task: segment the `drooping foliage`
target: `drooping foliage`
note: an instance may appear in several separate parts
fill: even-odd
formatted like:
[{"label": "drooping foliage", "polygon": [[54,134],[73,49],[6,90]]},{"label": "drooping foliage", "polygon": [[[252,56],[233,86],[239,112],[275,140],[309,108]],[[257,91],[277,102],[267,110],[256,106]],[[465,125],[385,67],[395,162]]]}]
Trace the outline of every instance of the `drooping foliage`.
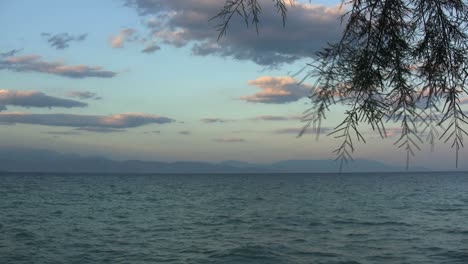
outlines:
[{"label": "drooping foliage", "polygon": [[[305,129],[312,125],[319,133],[322,122],[333,106],[340,104],[346,107],[343,120],[330,134],[341,142],[334,152],[342,164],[352,159],[356,140],[365,142],[365,138],[359,129],[361,124],[369,126],[382,137],[388,136],[385,127],[389,122],[401,124],[401,132],[395,144],[407,152],[407,168],[410,159],[425,141],[433,147],[437,139],[449,143],[456,153],[456,164],[458,168],[458,155],[463,145],[463,139],[467,134],[468,117],[461,107],[461,98],[468,93],[466,85],[468,74],[468,4],[462,0],[354,0],[341,3],[346,12],[342,17],[344,28],[341,38],[337,43],[333,43],[315,55],[303,80],[313,77],[315,81],[310,97],[313,106],[305,112],[304,120],[306,124]],[[235,15],[241,16],[247,25],[254,24],[258,32],[261,10],[261,0],[227,0],[223,8],[215,18],[220,20],[219,28],[220,38],[226,33],[230,20]],[[286,24],[287,7],[294,7],[294,1],[272,0]]]}]

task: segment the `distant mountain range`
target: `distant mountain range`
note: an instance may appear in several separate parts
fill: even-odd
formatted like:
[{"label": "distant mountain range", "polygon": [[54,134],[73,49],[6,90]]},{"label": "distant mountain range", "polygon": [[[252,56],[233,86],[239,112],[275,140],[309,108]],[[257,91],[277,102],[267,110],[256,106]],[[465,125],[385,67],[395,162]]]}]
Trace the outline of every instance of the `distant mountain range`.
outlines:
[{"label": "distant mountain range", "polygon": [[[289,160],[276,162],[269,164],[257,164],[238,161],[226,161],[219,163],[197,162],[167,162],[132,160],[122,161],[117,161],[102,157],[87,157],[74,154],[64,154],[54,151],[49,150],[9,147],[0,147],[0,171],[19,172],[58,172],[77,173],[81,172],[86,173],[334,173],[338,172],[339,163],[331,160]],[[369,160],[356,160],[347,164],[344,168],[343,172],[395,172],[404,171],[404,169],[399,167],[388,165],[381,162]],[[428,169],[419,167],[411,169],[413,171],[428,171]]]}]

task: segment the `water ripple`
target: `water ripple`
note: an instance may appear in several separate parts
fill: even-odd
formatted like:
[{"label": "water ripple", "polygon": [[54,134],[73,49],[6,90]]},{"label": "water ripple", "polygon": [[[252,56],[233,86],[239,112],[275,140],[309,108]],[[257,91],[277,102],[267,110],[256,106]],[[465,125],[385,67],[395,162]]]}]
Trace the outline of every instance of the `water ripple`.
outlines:
[{"label": "water ripple", "polygon": [[409,263],[413,264],[468,263],[468,220],[468,176],[462,173],[449,174],[359,175],[142,175],[80,175],[0,174],[0,263],[159,263],[180,264],[185,263],[294,264],[323,263],[332,264]]}]

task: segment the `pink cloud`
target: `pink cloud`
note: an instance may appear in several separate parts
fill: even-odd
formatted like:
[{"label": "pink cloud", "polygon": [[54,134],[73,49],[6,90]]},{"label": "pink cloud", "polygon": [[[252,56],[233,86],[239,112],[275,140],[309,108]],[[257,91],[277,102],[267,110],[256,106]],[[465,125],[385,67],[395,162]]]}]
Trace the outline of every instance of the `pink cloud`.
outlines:
[{"label": "pink cloud", "polygon": [[91,115],[58,114],[35,114],[16,112],[4,112],[0,114],[0,122],[15,124],[30,124],[52,126],[79,127],[82,128],[111,128],[120,129],[137,127],[149,124],[165,124],[175,122],[175,120],[167,117],[142,113],[126,113],[107,116]]},{"label": "pink cloud", "polygon": [[258,86],[256,87],[262,90],[254,95],[244,96],[239,99],[249,102],[263,103],[276,104],[280,104],[292,102],[297,101],[308,96],[311,88],[311,86],[303,84],[299,84],[294,78],[287,76],[281,76],[277,77],[271,76],[264,76],[248,82],[249,85]]},{"label": "pink cloud", "polygon": [[110,45],[114,48],[123,48],[126,41],[133,41],[137,40],[137,37],[135,37],[136,31],[137,30],[129,28],[125,28],[121,30],[118,35],[114,36],[111,36],[109,42],[110,40]]},{"label": "pink cloud", "polygon": [[386,136],[390,138],[400,135],[402,131],[402,128],[400,127],[389,127],[391,128],[387,128],[385,129],[386,135]]},{"label": "pink cloud", "polygon": [[466,97],[464,97],[460,99],[459,103],[462,104],[468,104],[468,96]]}]

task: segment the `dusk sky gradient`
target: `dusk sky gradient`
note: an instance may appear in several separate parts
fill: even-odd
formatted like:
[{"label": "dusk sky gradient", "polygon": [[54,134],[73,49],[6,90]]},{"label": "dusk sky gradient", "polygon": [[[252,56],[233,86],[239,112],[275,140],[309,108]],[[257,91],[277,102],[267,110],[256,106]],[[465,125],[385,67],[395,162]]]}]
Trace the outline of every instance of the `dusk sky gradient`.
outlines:
[{"label": "dusk sky gradient", "polygon": [[[303,1],[290,8],[286,28],[282,27],[280,16],[275,12],[270,0],[265,0],[258,37],[253,28],[246,28],[239,19],[234,19],[225,37],[217,41],[216,21],[209,21],[223,5],[223,0],[104,0],[100,1],[9,0],[0,2],[0,19],[2,40],[0,47],[0,146],[10,146],[49,149],[61,152],[104,156],[108,158],[171,161],[184,160],[216,162],[226,160],[239,160],[253,162],[267,162],[292,159],[334,159],[332,151],[340,142],[323,134],[318,141],[311,132],[300,138],[296,137],[301,127],[300,116],[309,106],[308,95],[314,79],[309,79],[299,85],[300,76],[293,77],[325,43],[338,40],[341,30],[339,17],[344,11],[339,1]],[[368,139],[367,145],[359,144],[354,157],[377,160],[404,167],[405,153],[393,146],[399,125],[389,124],[389,139],[381,140],[366,127],[362,128]],[[454,169],[455,153],[440,142],[432,154],[428,145],[413,159],[412,164],[437,169]],[[323,125],[325,133],[340,122],[344,108],[335,107]],[[466,148],[460,155],[462,168],[468,157]]]}]

